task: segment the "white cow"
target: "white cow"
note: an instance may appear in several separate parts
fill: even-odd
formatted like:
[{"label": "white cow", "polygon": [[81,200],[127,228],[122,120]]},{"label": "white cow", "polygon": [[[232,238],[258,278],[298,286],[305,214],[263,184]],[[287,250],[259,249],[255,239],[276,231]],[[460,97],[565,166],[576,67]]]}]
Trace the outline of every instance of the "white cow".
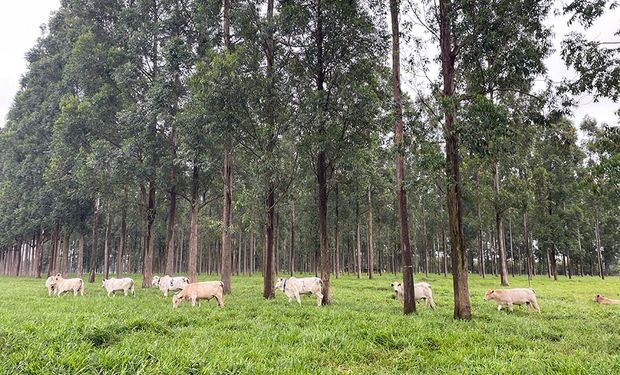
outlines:
[{"label": "white cow", "polygon": [[[415,301],[418,302],[424,300],[426,309],[429,305],[434,310],[436,306],[434,302],[432,293],[431,284],[424,282],[419,283],[414,283],[414,289]],[[396,282],[391,283],[393,289],[396,294],[398,300],[403,304],[404,298],[404,292],[403,288],[402,283]]]},{"label": "white cow", "polygon": [[317,306],[321,306],[323,297],[322,291],[323,283],[321,279],[316,277],[300,278],[291,277],[287,279],[279,278],[274,288],[281,290],[288,298],[289,304],[294,297],[300,306],[301,305],[300,294],[312,294],[316,296]]},{"label": "white cow", "polygon": [[189,279],[186,277],[173,277],[166,275],[159,279],[159,288],[163,293],[166,298],[168,295],[168,291],[171,291],[175,292],[181,290],[186,287],[189,283]]},{"label": "white cow", "polygon": [[54,276],[53,283],[55,287],[56,291],[56,296],[59,296],[64,293],[72,290],[75,296],[79,291],[81,296],[85,295],[84,294],[84,281],[80,278],[64,279],[60,273]]},{"label": "white cow", "polygon": [[56,286],[54,280],[54,276],[49,276],[51,277],[48,277],[45,283],[45,285],[48,290],[48,296],[51,296],[55,291]]},{"label": "white cow", "polygon": [[132,295],[135,296],[134,280],[130,278],[123,278],[119,279],[114,278],[110,279],[104,279],[102,282],[102,287],[106,289],[108,297],[111,295],[114,296],[116,291],[123,291],[125,296],[127,296],[129,291],[131,291]]},{"label": "white cow", "polygon": [[503,307],[507,307],[512,313],[513,309],[513,305],[519,305],[526,304],[528,308],[528,312],[530,312],[532,307],[537,311],[539,315],[541,314],[539,306],[537,302],[535,291],[533,289],[525,288],[513,288],[515,289],[495,290],[487,290],[484,297],[484,301],[495,300],[499,312]]},{"label": "white cow", "polygon": [[193,307],[199,304],[200,299],[205,299],[209,300],[215,298],[219,307],[224,307],[223,286],[223,282],[219,281],[210,281],[206,282],[190,283],[178,293],[172,296],[173,308],[177,308],[182,301],[190,301]]}]

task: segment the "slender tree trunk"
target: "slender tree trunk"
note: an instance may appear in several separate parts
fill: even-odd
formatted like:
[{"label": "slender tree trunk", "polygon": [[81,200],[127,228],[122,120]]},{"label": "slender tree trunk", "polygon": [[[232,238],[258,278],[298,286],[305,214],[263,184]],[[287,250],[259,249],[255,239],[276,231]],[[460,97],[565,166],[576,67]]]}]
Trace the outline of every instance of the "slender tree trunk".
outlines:
[{"label": "slender tree trunk", "polygon": [[[454,125],[455,109],[455,104],[445,107],[445,122],[444,126],[447,175],[448,179],[447,196],[449,223],[451,237],[454,302],[454,319],[467,320],[471,319],[471,310],[468,287],[467,258],[467,250],[465,244],[462,219],[463,214],[460,171],[459,142],[458,132]],[[439,0],[439,22],[443,85],[443,96],[447,102],[453,101],[456,51],[453,47],[450,22],[451,4],[448,0]]]},{"label": "slender tree trunk", "polygon": [[68,273],[69,257],[68,259],[69,253],[69,243],[71,234],[68,229],[69,228],[65,227],[63,239],[62,263],[59,272],[65,275]]},{"label": "slender tree trunk", "polygon": [[600,232],[600,225],[599,212],[598,207],[595,207],[594,217],[595,219],[595,242],[598,265],[599,275],[603,280],[605,277],[603,269],[603,261],[601,245]]},{"label": "slender tree trunk", "polygon": [[512,261],[511,269],[512,271],[512,276],[515,277],[515,260],[513,248],[513,244],[512,227],[512,221],[510,217],[509,220],[509,227],[510,247],[510,254]]},{"label": "slender tree trunk", "polygon": [[339,261],[340,251],[340,240],[339,217],[339,186],[336,186],[335,193],[335,230],[334,234],[335,248],[335,275],[336,279],[340,279],[340,271],[341,265]]},{"label": "slender tree trunk", "polygon": [[[230,150],[226,145],[224,152],[223,183],[224,181],[223,208],[223,223],[221,267],[221,280],[224,285],[224,293],[228,294],[232,292],[231,283],[231,278],[232,268],[230,235],[231,217],[232,187],[232,170]],[[232,48],[230,29],[230,0],[223,0],[223,28],[224,46],[230,53]]]},{"label": "slender tree trunk", "polygon": [[361,278],[361,270],[362,266],[361,261],[361,245],[360,226],[359,203],[360,202],[356,201],[355,222],[355,254],[356,272],[356,276],[358,279]]},{"label": "slender tree trunk", "polygon": [[524,240],[525,250],[527,261],[528,285],[532,286],[531,285],[533,264],[533,258],[532,251],[530,245],[528,229],[528,211],[526,207],[523,214]]},{"label": "slender tree trunk", "polygon": [[255,245],[254,232],[252,228],[250,230],[250,242],[249,247],[250,245],[249,254],[249,276],[253,276],[252,275],[255,271]]},{"label": "slender tree trunk", "polygon": [[83,276],[84,251],[84,246],[85,240],[84,235],[82,231],[80,231],[78,246],[78,256],[76,269],[76,273],[78,278],[82,278]]},{"label": "slender tree trunk", "polygon": [[43,252],[44,234],[44,230],[42,225],[39,230],[38,235],[36,241],[35,250],[35,254],[33,272],[33,276],[36,278],[41,278],[42,260]]},{"label": "slender tree trunk", "polygon": [[275,265],[274,264],[274,244],[275,204],[275,188],[272,182],[270,183],[267,189],[264,204],[264,225],[265,239],[263,273],[263,297],[266,299],[271,299],[275,298],[274,278],[275,277],[274,272]]},{"label": "slender tree trunk", "polygon": [[409,228],[406,192],[404,186],[404,181],[405,177],[403,129],[404,125],[402,115],[403,111],[401,97],[400,68],[400,43],[399,20],[399,0],[390,0],[390,9],[392,33],[392,78],[391,76],[393,94],[395,119],[394,138],[395,146],[397,151],[396,158],[396,183],[398,210],[399,214],[400,242],[403,270],[404,314],[410,314],[416,312],[414,288],[413,270],[409,239]]},{"label": "slender tree trunk", "polygon": [[289,270],[290,276],[293,276],[295,272],[295,214],[295,202],[296,201],[292,200],[290,210],[291,215],[290,220],[291,220],[290,225],[290,247],[289,266]]},{"label": "slender tree trunk", "polygon": [[91,247],[89,267],[89,276],[88,283],[94,283],[96,274],[97,259],[98,235],[99,220],[100,210],[100,200],[98,196],[94,203],[94,209],[92,227],[91,243]]},{"label": "slender tree trunk", "polygon": [[103,271],[103,278],[108,280],[109,276],[109,258],[110,242],[112,226],[112,218],[111,211],[109,208],[108,211],[106,225],[104,243],[104,248]]},{"label": "slender tree trunk", "polygon": [[[48,256],[47,275],[48,277],[56,274],[55,265],[55,261],[57,249],[58,226],[54,224],[54,228],[52,232],[50,248]],[[12,251],[9,256],[12,257]],[[12,264],[9,265],[12,266]]]},{"label": "slender tree trunk", "polygon": [[240,214],[239,219],[239,235],[238,242],[239,240],[238,246],[237,267],[237,273],[235,274],[239,275],[241,272],[242,258],[243,232],[243,227],[242,218]]},{"label": "slender tree trunk", "polygon": [[153,182],[149,181],[148,189],[143,185],[141,186],[141,190],[145,206],[144,215],[144,220],[143,249],[143,279],[142,288],[150,288],[152,284],[153,268],[153,258],[154,240],[153,236],[154,228],[154,224],[156,213],[156,190]]},{"label": "slender tree trunk", "polygon": [[[506,251],[505,244],[505,234],[503,222],[503,213],[500,209],[496,207],[495,212],[497,235],[499,258],[499,266],[500,282],[502,286],[509,286],[508,277],[508,272]],[[493,186],[496,198],[499,197],[500,189],[499,162],[494,162],[492,166],[493,180]]]},{"label": "slender tree trunk", "polygon": [[[174,241],[175,233],[175,224],[177,200],[177,172],[174,163],[171,167],[170,182],[172,186],[171,186],[169,194],[169,202],[166,226],[166,251],[165,255],[166,259],[165,268],[165,274],[170,275],[174,275],[174,251],[175,245]],[[171,138],[172,140],[172,149],[173,157],[176,157],[176,134],[173,126]]]},{"label": "slender tree trunk", "polygon": [[191,283],[197,282],[197,256],[198,234],[198,223],[199,203],[198,199],[199,181],[199,166],[194,161],[192,171],[190,206],[190,229],[188,251],[188,278]]},{"label": "slender tree trunk", "polygon": [[116,274],[117,278],[122,278],[124,273],[123,266],[124,266],[123,262],[123,258],[125,254],[126,238],[126,234],[127,230],[126,225],[126,220],[127,210],[124,204],[121,213],[121,222],[119,244],[116,259]]},{"label": "slender tree trunk", "polygon": [[372,196],[370,183],[368,187],[367,198],[367,236],[368,260],[368,275],[369,279],[373,279],[374,263],[374,254],[373,241],[372,204]]},{"label": "slender tree trunk", "polygon": [[426,214],[424,208],[423,209],[422,215],[423,235],[424,252],[425,260],[424,258],[425,264],[425,269],[424,267],[425,276],[428,277],[429,271],[429,254],[428,237],[426,219]]}]

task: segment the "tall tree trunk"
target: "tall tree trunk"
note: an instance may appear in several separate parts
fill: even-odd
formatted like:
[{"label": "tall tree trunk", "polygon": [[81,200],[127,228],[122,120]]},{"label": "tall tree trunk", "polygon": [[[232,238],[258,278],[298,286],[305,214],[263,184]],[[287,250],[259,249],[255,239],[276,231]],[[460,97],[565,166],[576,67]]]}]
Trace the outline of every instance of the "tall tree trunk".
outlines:
[{"label": "tall tree trunk", "polygon": [[373,279],[374,263],[373,235],[372,210],[372,196],[370,184],[369,183],[367,194],[367,237],[368,259],[368,275],[369,279]]},{"label": "tall tree trunk", "polygon": [[112,218],[111,211],[109,208],[108,211],[106,225],[104,243],[104,248],[103,271],[103,278],[108,280],[109,276],[109,258],[110,242],[112,226]]},{"label": "tall tree trunk", "polygon": [[485,261],[483,245],[483,236],[481,216],[481,211],[480,202],[477,202],[477,220],[478,228],[477,235],[479,256],[479,262],[478,267],[479,273],[484,279],[485,275]]},{"label": "tall tree trunk", "polygon": [[88,283],[94,283],[96,274],[97,258],[98,237],[98,233],[100,209],[100,200],[98,196],[94,202],[94,207],[91,236],[91,249],[89,263],[89,276]]},{"label": "tall tree trunk", "polygon": [[153,266],[153,258],[154,240],[153,236],[154,228],[154,224],[156,213],[156,189],[153,181],[149,181],[148,190],[144,185],[140,186],[144,204],[144,216],[143,253],[143,279],[142,288],[149,288],[152,286]]},{"label": "tall tree trunk", "polygon": [[[224,151],[223,183],[224,181],[223,207],[223,231],[222,238],[221,271],[221,280],[224,285],[224,293],[228,294],[232,292],[231,283],[231,277],[232,269],[230,228],[231,224],[232,183],[232,170],[230,150],[227,144]],[[231,36],[230,29],[230,0],[223,0],[223,29],[224,47],[228,52],[232,52]]]},{"label": "tall tree trunk", "polygon": [[512,268],[512,276],[515,277],[515,260],[513,248],[513,244],[512,227],[512,221],[510,217],[509,220],[509,227],[510,247],[510,254],[512,261],[511,270]]},{"label": "tall tree trunk", "polygon": [[252,275],[255,271],[255,245],[254,232],[252,228],[250,230],[250,242],[249,247],[250,245],[249,254],[249,276],[253,276]]},{"label": "tall tree trunk", "polygon": [[[165,268],[165,274],[170,275],[174,275],[174,251],[175,245],[174,241],[175,233],[175,224],[177,200],[177,172],[173,162],[170,177],[172,186],[171,186],[169,194],[169,202],[167,218],[166,239],[166,251],[165,255],[166,259]],[[176,157],[176,135],[175,130],[173,127],[171,136],[173,144],[172,149],[173,157]]]},{"label": "tall tree trunk", "polygon": [[531,285],[533,266],[534,266],[532,250],[530,246],[529,236],[528,229],[528,211],[526,207],[523,214],[524,240],[525,250],[527,262],[528,285],[532,286]]},{"label": "tall tree trunk", "polygon": [[341,266],[339,258],[340,256],[340,240],[339,217],[339,188],[340,187],[336,186],[335,191],[335,226],[334,230],[335,252],[335,275],[336,279],[340,279],[340,268]]},{"label": "tall tree trunk", "polygon": [[274,279],[274,258],[274,234],[275,212],[274,206],[275,202],[275,188],[272,183],[270,183],[267,190],[264,202],[264,219],[265,245],[264,250],[263,283],[263,297],[266,299],[271,299],[275,298]]},{"label": "tall tree trunk", "polygon": [[600,225],[599,212],[598,207],[595,207],[594,217],[595,219],[595,242],[598,265],[599,275],[603,280],[605,277],[603,267],[603,261],[601,245],[600,232]]},{"label": "tall tree trunk", "polygon": [[241,272],[242,259],[242,255],[243,235],[242,237],[243,231],[243,226],[242,217],[243,216],[239,215],[239,226],[238,249],[237,262],[236,269],[236,273],[238,276]]},{"label": "tall tree trunk", "polygon": [[[52,232],[50,248],[48,256],[48,260],[47,275],[48,277],[56,274],[55,264],[56,253],[57,251],[58,225],[54,225],[54,228]],[[10,255],[12,258],[12,251]]]},{"label": "tall tree trunk", "polygon": [[42,264],[43,251],[44,237],[44,229],[42,225],[39,230],[38,235],[36,241],[35,254],[34,265],[34,269],[33,276],[36,278],[41,278]]},{"label": "tall tree trunk", "polygon": [[429,254],[428,237],[426,219],[426,214],[424,208],[423,209],[422,215],[423,227],[423,234],[424,256],[424,260],[425,264],[424,268],[425,276],[428,277],[429,271]]},{"label": "tall tree trunk", "polygon": [[199,203],[198,199],[199,181],[199,168],[194,161],[192,171],[190,206],[190,229],[188,251],[188,278],[191,283],[197,282],[197,256],[198,234],[198,223]]},{"label": "tall tree trunk", "polygon": [[78,244],[78,256],[77,260],[76,273],[78,278],[82,278],[83,274],[84,252],[84,248],[85,240],[84,235],[82,231],[80,231],[79,239]]},{"label": "tall tree trunk", "polygon": [[127,210],[124,204],[121,213],[121,222],[120,233],[119,244],[116,257],[116,274],[117,278],[122,278],[124,273],[123,266],[124,266],[123,262],[123,258],[125,253],[126,241],[126,233],[127,231],[126,226],[126,222]]},{"label": "tall tree trunk", "polygon": [[290,214],[291,212],[290,223],[290,247],[289,266],[289,270],[290,276],[293,276],[295,271],[295,214],[295,202],[293,199],[291,202]]},{"label": "tall tree trunk", "polygon": [[[499,266],[500,282],[502,286],[509,286],[508,277],[508,272],[506,251],[505,244],[505,234],[503,222],[503,213],[497,206],[495,209],[495,217],[497,233],[497,237],[499,257]],[[493,182],[493,187],[496,199],[499,199],[500,189],[499,162],[494,162],[492,166]]]},{"label": "tall tree trunk", "polygon": [[409,239],[409,228],[406,192],[404,186],[405,173],[404,160],[404,152],[403,129],[404,125],[402,115],[403,111],[401,97],[400,66],[400,43],[399,20],[399,0],[390,0],[390,8],[392,35],[392,78],[391,76],[394,104],[395,124],[394,133],[394,141],[397,153],[396,156],[396,180],[397,200],[399,217],[400,237],[400,245],[402,258],[403,270],[404,314],[408,314],[415,313],[416,309],[414,291],[413,270]]},{"label": "tall tree trunk", "polygon": [[69,253],[69,249],[71,233],[69,232],[69,228],[65,227],[63,239],[62,263],[59,272],[65,275],[68,273],[69,257],[68,259]]},{"label": "tall tree trunk", "polygon": [[361,260],[361,245],[360,226],[359,203],[360,202],[356,201],[355,222],[355,256],[356,272],[356,276],[358,279],[361,278],[361,272],[362,267]]},{"label": "tall tree trunk", "polygon": [[[454,299],[454,319],[467,320],[471,319],[471,310],[468,287],[467,258],[467,251],[464,236],[462,218],[463,211],[462,202],[459,149],[459,139],[458,132],[454,125],[454,121],[456,109],[454,104],[445,107],[445,121],[444,128],[447,176],[448,180],[447,193],[447,199],[452,252],[452,264]],[[450,22],[451,4],[448,0],[439,0],[439,16],[440,42],[443,83],[443,96],[447,103],[454,100],[454,82],[456,51],[453,47]]]}]

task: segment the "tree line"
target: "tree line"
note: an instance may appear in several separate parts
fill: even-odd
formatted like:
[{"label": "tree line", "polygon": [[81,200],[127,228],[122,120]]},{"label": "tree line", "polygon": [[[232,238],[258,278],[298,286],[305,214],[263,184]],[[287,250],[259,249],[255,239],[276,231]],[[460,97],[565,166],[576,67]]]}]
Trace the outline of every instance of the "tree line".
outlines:
[{"label": "tree line", "polygon": [[[149,287],[154,273],[187,273],[192,282],[202,273],[220,274],[227,293],[232,291],[231,274],[264,274],[264,298],[273,298],[275,274],[316,273],[324,280],[324,304],[331,303],[330,277],[346,272],[371,279],[375,273],[404,273],[405,313],[414,312],[413,276],[423,274],[453,274],[456,319],[469,319],[468,274],[497,275],[502,285],[509,285],[509,274],[560,276],[607,275],[616,272],[619,251],[620,137],[618,127],[587,118],[577,128],[568,117],[572,94],[588,93],[617,99],[618,50],[573,33],[563,44],[563,58],[577,73],[577,79],[535,90],[535,81],[546,74],[544,60],[552,51],[552,31],[545,23],[554,2],[501,0],[492,3],[463,1],[239,0],[63,0],[27,57],[29,66],[0,135],[0,274],[35,277],[70,272],[94,282],[96,274],[142,273],[144,287]],[[401,90],[401,70],[425,75],[435,66],[412,48],[415,44],[433,53],[440,73],[413,92]],[[607,2],[572,2],[562,9],[587,28],[606,10]]]}]

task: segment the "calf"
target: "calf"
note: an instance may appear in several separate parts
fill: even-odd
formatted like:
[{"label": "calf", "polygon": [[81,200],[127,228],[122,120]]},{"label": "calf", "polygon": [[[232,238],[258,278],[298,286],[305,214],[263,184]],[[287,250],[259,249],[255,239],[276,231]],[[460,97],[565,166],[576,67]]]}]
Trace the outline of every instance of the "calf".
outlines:
[{"label": "calf", "polygon": [[317,306],[321,306],[323,297],[322,291],[323,283],[321,279],[316,277],[300,278],[291,277],[287,279],[279,278],[275,286],[276,289],[280,289],[288,298],[289,304],[294,297],[300,306],[301,305],[300,294],[312,294],[316,296],[316,300]]},{"label": "calf", "polygon": [[48,290],[48,296],[51,296],[55,291],[56,286],[54,280],[54,276],[49,276],[51,277],[48,277],[45,283],[45,285]]},{"label": "calf", "polygon": [[84,294],[84,284],[82,279],[80,278],[64,279],[60,273],[55,276],[53,282],[55,286],[56,290],[56,296],[60,296],[60,294],[73,290],[74,296],[76,296],[79,290],[81,296],[85,295]]},{"label": "calf", "polygon": [[615,305],[620,305],[620,300],[616,300],[610,299],[600,294],[597,294],[594,299],[594,301],[600,304],[608,305],[617,304]]},{"label": "calf", "polygon": [[223,282],[219,281],[210,281],[204,282],[192,283],[188,285],[172,297],[173,308],[177,308],[182,301],[190,301],[193,306],[199,305],[199,300],[204,299],[211,300],[209,299],[215,298],[219,307],[224,307],[223,286]]},{"label": "calf", "polygon": [[186,277],[172,277],[168,275],[164,275],[166,276],[161,277],[158,284],[160,291],[162,291],[165,297],[169,296],[168,295],[168,291],[172,291],[174,292],[179,291],[186,287],[189,283],[189,279]]},{"label": "calf", "polygon": [[110,295],[114,296],[115,291],[123,291],[125,296],[127,296],[129,291],[131,291],[132,295],[135,296],[135,292],[134,283],[133,279],[129,278],[125,278],[119,279],[114,278],[110,279],[104,279],[102,282],[102,287],[106,289],[109,298]]},{"label": "calf", "polygon": [[[419,283],[414,283],[414,293],[416,302],[424,300],[426,309],[429,305],[434,310],[436,306],[434,302],[432,293],[431,284],[424,282]],[[392,287],[395,293],[398,300],[403,304],[404,298],[404,292],[403,288],[402,283],[397,282],[393,282]]]},{"label": "calf", "polygon": [[513,309],[513,305],[519,305],[526,304],[528,308],[528,312],[530,312],[532,306],[539,314],[541,314],[539,306],[537,302],[535,291],[533,289],[523,288],[513,288],[515,289],[497,290],[487,290],[484,297],[484,301],[495,300],[499,312],[503,307],[507,307],[512,313]]}]

